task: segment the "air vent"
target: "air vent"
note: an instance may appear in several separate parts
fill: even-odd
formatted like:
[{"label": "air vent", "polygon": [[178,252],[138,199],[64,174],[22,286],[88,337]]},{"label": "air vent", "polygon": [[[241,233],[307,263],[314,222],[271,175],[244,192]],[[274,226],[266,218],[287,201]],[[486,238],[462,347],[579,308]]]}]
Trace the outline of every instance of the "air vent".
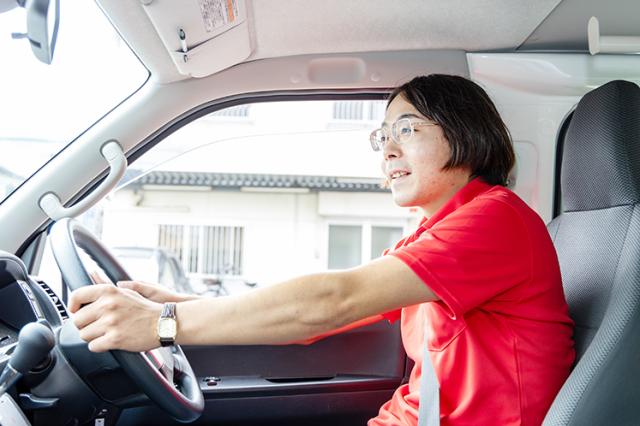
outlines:
[{"label": "air vent", "polygon": [[64,305],[60,299],[50,287],[44,282],[38,280],[37,282],[54,304],[63,321],[69,318],[69,315]]}]

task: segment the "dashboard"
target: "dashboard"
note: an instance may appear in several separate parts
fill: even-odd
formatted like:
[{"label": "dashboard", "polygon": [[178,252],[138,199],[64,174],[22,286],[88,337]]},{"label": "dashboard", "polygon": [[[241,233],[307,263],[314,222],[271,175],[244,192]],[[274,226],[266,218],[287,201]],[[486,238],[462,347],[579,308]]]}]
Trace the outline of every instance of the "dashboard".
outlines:
[{"label": "dashboard", "polygon": [[[64,306],[55,294],[46,283],[31,278],[28,274],[26,268],[20,259],[8,253],[0,251],[0,371],[4,370],[17,346],[19,333],[24,326],[32,322],[40,322],[54,330],[62,326],[68,315]],[[11,386],[6,394],[0,395],[0,418],[21,418],[17,414],[21,408],[13,402],[21,399],[21,391],[29,396],[29,389],[43,382],[50,374],[54,367],[54,363],[50,362],[48,371],[40,377],[31,373],[27,383],[18,382],[19,386]],[[28,424],[23,421],[15,424]],[[51,360],[55,359],[52,354]]]},{"label": "dashboard", "polygon": [[6,352],[10,350],[14,345],[17,341],[18,334],[18,330],[8,325],[0,320],[0,358],[5,357]]},{"label": "dashboard", "polygon": [[55,295],[45,283],[33,279],[29,276],[23,263],[16,257],[8,253],[0,252],[0,368],[4,366],[17,342],[19,330],[26,324],[36,321],[47,321],[53,326],[61,325],[63,319],[68,317],[63,306]]},{"label": "dashboard", "polygon": [[4,367],[17,342],[19,330],[28,323],[45,319],[41,307],[28,283],[30,279],[22,262],[11,254],[0,253],[0,367]]},{"label": "dashboard", "polygon": [[[7,373],[8,380],[0,379],[0,423],[20,426],[35,425],[68,424],[87,425],[92,424],[115,425],[124,409],[149,404],[150,400],[144,392],[148,391],[155,395],[162,391],[167,393],[160,401],[171,407],[169,401],[184,411],[182,401],[193,395],[195,408],[179,415],[191,417],[200,413],[198,404],[203,402],[199,382],[180,349],[168,349],[164,361],[169,364],[152,362],[155,352],[135,353],[116,351],[97,353],[91,352],[67,313],[65,305],[45,282],[30,277],[23,262],[11,254],[0,251],[0,370]],[[52,346],[33,343],[43,334],[49,335]],[[173,369],[169,378],[163,374],[167,364]],[[12,423],[4,423],[8,418],[17,419]]]},{"label": "dashboard", "polygon": [[[55,344],[46,357],[18,379],[9,383],[6,393],[0,392],[0,423],[24,426],[31,425],[35,426],[57,424],[101,424],[108,426],[115,425],[123,408],[148,403],[149,399],[142,393],[138,385],[124,372],[119,363],[110,352],[92,353],[80,336],[68,313],[64,304],[46,283],[29,276],[24,263],[14,255],[0,250],[0,373],[15,362],[12,357],[24,359],[24,354],[34,352],[22,348],[30,341],[30,337],[22,338],[19,333],[27,324],[39,322],[54,332]],[[154,365],[149,365],[150,372],[160,369]],[[16,419],[10,423],[6,423],[6,419]]]}]

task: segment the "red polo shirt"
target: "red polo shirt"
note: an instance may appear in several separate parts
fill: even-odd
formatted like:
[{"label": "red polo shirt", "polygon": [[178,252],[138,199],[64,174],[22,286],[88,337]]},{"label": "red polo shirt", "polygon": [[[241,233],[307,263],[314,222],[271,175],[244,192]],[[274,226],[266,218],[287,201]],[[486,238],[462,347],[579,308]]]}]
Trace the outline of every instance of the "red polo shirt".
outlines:
[{"label": "red polo shirt", "polygon": [[400,318],[404,346],[408,356],[415,362],[408,384],[402,385],[380,410],[378,417],[370,420],[368,425],[417,425],[424,338],[424,327],[428,327],[428,351],[440,383],[440,412],[442,425],[539,425],[557,392],[568,375],[574,359],[572,332],[573,325],[563,293],[557,256],[544,223],[517,195],[502,186],[491,186],[476,178],[463,188],[431,218],[424,220],[414,234],[402,240],[388,253],[404,261],[438,297],[439,301],[409,307],[384,315],[391,321]]}]

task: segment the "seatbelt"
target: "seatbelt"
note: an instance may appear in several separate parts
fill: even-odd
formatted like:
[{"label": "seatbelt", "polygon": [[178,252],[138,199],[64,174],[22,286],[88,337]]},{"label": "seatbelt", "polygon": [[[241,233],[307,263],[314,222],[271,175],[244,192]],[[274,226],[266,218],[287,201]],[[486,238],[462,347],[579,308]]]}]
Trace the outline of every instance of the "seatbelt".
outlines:
[{"label": "seatbelt", "polygon": [[[418,417],[418,426],[440,426],[439,384],[428,350],[428,329],[427,324],[424,324],[424,338],[423,349],[422,370],[420,384],[420,391]],[[426,308],[423,306],[423,310]]]}]

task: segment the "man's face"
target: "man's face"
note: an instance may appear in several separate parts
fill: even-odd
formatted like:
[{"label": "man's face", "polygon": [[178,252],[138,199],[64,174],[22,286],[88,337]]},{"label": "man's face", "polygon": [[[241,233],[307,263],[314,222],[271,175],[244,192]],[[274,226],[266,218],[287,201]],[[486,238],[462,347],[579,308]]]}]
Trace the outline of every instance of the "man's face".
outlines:
[{"label": "man's face", "polygon": [[[444,165],[449,161],[451,152],[447,141],[439,125],[414,125],[413,137],[400,144],[389,141],[384,145],[382,167],[384,173],[388,181],[396,204],[403,207],[420,207],[428,218],[436,211],[463,186],[469,181],[470,174],[467,168],[458,168],[450,170],[443,170]],[[386,112],[383,127],[390,128],[397,120],[407,117],[414,123],[431,122],[417,111],[415,107],[399,95],[391,103]]]}]

